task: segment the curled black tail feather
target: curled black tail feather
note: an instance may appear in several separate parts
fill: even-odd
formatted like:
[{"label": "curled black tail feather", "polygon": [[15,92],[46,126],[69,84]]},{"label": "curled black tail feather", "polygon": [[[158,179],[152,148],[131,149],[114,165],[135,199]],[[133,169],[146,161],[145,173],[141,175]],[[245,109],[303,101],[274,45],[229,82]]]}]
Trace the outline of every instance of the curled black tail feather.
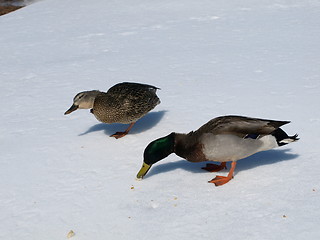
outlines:
[{"label": "curled black tail feather", "polygon": [[299,134],[296,134],[292,136],[288,136],[286,132],[285,132],[280,128],[279,128],[273,132],[272,131],[272,135],[276,138],[276,140],[279,146],[282,146],[292,142],[297,141],[299,140],[298,135]]},{"label": "curled black tail feather", "polygon": [[298,134],[294,134],[296,135],[290,136],[290,137],[292,140],[297,141],[301,138],[298,138]]}]

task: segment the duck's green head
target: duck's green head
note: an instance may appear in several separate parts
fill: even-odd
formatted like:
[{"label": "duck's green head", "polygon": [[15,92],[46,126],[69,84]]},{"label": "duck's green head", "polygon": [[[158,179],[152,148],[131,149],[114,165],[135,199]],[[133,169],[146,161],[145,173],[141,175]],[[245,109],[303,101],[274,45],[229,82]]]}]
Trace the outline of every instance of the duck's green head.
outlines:
[{"label": "duck's green head", "polygon": [[146,148],[144,152],[144,159],[143,164],[140,170],[137,175],[137,179],[142,179],[147,173],[153,164],[165,158],[169,155],[174,152],[174,143],[175,133],[172,133],[167,136],[158,139],[151,142]]}]

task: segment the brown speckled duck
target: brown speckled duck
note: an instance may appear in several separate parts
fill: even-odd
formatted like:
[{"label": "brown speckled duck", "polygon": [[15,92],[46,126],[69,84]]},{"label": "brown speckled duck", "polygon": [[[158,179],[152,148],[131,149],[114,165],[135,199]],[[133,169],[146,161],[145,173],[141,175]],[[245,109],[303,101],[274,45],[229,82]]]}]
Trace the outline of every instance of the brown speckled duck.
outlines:
[{"label": "brown speckled duck", "polygon": [[145,115],[161,102],[160,101],[156,94],[157,87],[145,84],[124,82],[115,85],[106,92],[102,92],[97,90],[80,92],[73,98],[73,105],[64,114],[69,114],[78,109],[91,109],[91,111],[98,120],[104,123],[115,123],[130,124],[128,128],[123,132],[117,132],[111,136],[118,139],[126,135],[133,126],[135,122]]},{"label": "brown speckled duck", "polygon": [[165,137],[155,140],[148,145],[144,152],[144,160],[143,165],[137,175],[137,179],[142,179],[146,174],[153,164],[165,158],[172,153],[173,153],[191,162],[213,161],[220,162],[220,165],[212,164],[208,164],[203,169],[212,172],[217,172],[227,167],[225,162],[232,161],[231,168],[227,176],[217,176],[209,182],[213,183],[217,186],[223,185],[231,180],[235,169],[237,160],[242,159],[258,152],[267,150],[293,142],[298,140],[297,135],[292,136],[288,136],[280,127],[290,122],[288,121],[281,121],[253,118],[238,116],[222,116],[211,120],[196,131],[192,131],[188,134],[172,133]]}]

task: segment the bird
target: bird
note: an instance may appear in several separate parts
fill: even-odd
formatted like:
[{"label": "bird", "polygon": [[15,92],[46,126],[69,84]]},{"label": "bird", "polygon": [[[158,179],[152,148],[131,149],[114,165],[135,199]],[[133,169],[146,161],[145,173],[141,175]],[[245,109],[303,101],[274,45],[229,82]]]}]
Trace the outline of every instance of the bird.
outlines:
[{"label": "bird", "polygon": [[64,113],[66,115],[78,109],[91,109],[90,112],[95,116],[98,121],[105,123],[115,123],[130,124],[128,128],[123,132],[116,132],[109,137],[114,137],[117,139],[123,137],[128,134],[128,133],[136,122],[159,104],[160,104],[160,100],[156,94],[156,92],[159,88],[151,85],[129,82],[122,82],[124,83],[119,83],[113,86],[106,92],[96,90],[79,92],[74,98],[72,106]]},{"label": "bird", "polygon": [[280,127],[291,122],[289,121],[282,121],[254,118],[242,116],[228,115],[214,118],[202,126],[197,131],[192,131],[187,134],[173,132],[166,136],[153,141],[147,145],[144,151],[144,157],[143,164],[137,175],[137,179],[140,180],[147,174],[152,165],[174,153],[180,157],[192,162],[200,162],[209,161],[220,162],[220,164],[207,163],[203,169],[212,172],[217,172],[226,168],[226,162],[231,162],[231,168],[227,176],[217,176],[208,182],[219,186],[225,184],[231,180],[238,160],[245,158],[258,152],[272,149],[299,140],[298,135],[288,136]]}]

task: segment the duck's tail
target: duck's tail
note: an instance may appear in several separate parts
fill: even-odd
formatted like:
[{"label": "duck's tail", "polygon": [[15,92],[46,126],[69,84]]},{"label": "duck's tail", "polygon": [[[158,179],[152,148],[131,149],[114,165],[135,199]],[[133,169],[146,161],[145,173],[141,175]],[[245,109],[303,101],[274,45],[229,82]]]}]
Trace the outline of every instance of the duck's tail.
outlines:
[{"label": "duck's tail", "polygon": [[292,142],[299,141],[298,134],[296,134],[292,136],[288,136],[286,132],[285,132],[280,128],[279,128],[273,132],[272,135],[275,137],[277,142],[279,146],[282,146]]}]

